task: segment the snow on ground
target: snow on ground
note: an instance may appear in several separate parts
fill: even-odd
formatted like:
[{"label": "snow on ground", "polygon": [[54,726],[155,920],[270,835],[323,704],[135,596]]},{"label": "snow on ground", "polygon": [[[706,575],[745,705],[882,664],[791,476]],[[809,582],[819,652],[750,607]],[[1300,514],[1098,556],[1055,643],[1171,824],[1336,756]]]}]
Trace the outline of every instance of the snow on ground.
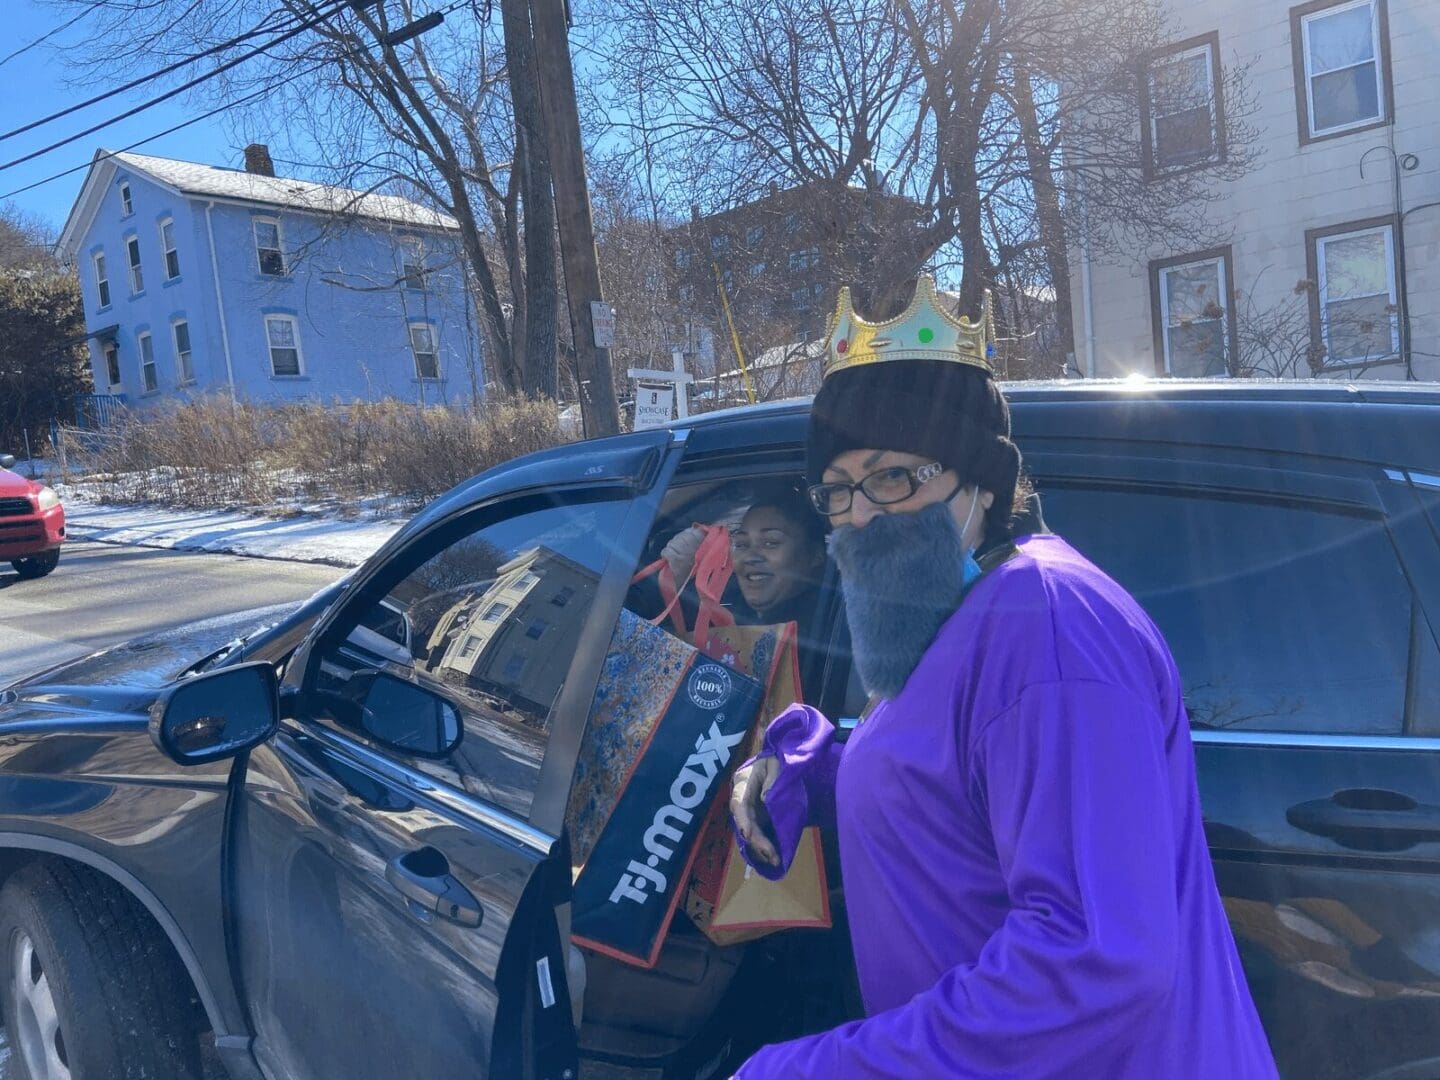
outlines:
[{"label": "snow on ground", "polygon": [[403,520],[367,518],[345,519],[337,515],[318,513],[278,518],[266,517],[255,512],[198,510],[152,505],[109,505],[88,501],[80,492],[62,489],[68,533],[72,538],[155,547],[223,553],[322,563],[349,567],[361,564],[402,526]]}]

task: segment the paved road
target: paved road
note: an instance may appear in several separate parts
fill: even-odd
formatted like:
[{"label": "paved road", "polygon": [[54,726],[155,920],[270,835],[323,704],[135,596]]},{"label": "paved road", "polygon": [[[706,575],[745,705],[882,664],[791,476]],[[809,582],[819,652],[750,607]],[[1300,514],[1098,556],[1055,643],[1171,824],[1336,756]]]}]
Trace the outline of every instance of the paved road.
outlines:
[{"label": "paved road", "polygon": [[[140,633],[171,628],[217,615],[304,598],[339,577],[345,571],[329,566],[76,541],[66,544],[59,567],[48,578],[22,582],[6,563],[0,563],[0,686],[30,671],[125,641]],[[4,1031],[0,1031],[0,1080],[7,1077],[10,1052]]]},{"label": "paved road", "polygon": [[321,565],[77,541],[66,544],[59,566],[48,578],[22,582],[6,563],[0,563],[0,686],[30,671],[124,641],[140,633],[171,628],[221,614],[304,598],[342,575],[343,569]]}]

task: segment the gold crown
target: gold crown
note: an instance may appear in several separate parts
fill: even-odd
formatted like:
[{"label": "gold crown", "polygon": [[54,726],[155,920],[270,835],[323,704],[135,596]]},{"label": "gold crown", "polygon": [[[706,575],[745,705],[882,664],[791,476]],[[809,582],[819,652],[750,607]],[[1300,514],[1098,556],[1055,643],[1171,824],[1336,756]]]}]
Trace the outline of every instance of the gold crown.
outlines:
[{"label": "gold crown", "polygon": [[856,366],[906,359],[932,359],[967,364],[991,372],[990,360],[994,354],[994,325],[989,291],[985,291],[979,323],[950,314],[939,304],[933,279],[925,273],[918,277],[914,297],[904,312],[890,320],[872,324],[854,313],[849,287],[841,288],[836,310],[828,323],[824,377]]}]

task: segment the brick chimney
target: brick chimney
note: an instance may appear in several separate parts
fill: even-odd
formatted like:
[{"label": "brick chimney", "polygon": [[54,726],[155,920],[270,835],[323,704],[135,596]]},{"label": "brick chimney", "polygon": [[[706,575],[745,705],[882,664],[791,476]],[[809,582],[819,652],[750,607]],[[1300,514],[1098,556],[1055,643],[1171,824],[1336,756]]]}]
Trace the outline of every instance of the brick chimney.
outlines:
[{"label": "brick chimney", "polygon": [[244,148],[245,171],[252,174],[273,177],[275,176],[274,166],[267,144],[252,143]]}]

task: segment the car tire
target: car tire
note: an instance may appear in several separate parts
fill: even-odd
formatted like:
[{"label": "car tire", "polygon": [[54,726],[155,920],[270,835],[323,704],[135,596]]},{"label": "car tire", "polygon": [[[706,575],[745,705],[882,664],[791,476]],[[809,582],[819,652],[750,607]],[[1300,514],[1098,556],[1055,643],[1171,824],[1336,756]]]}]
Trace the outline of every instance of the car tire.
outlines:
[{"label": "car tire", "polygon": [[60,553],[60,548],[53,548],[39,555],[30,557],[13,560],[12,566],[18,575],[23,579],[35,579],[45,576],[54,570],[58,564]]},{"label": "car tire", "polygon": [[91,869],[47,859],[21,868],[0,891],[0,944],[3,960],[4,1023],[11,1045],[8,1076],[18,1080],[198,1080],[202,1075],[199,1037],[204,1017],[191,993],[191,983],[178,957],[140,904],[130,894]]}]

